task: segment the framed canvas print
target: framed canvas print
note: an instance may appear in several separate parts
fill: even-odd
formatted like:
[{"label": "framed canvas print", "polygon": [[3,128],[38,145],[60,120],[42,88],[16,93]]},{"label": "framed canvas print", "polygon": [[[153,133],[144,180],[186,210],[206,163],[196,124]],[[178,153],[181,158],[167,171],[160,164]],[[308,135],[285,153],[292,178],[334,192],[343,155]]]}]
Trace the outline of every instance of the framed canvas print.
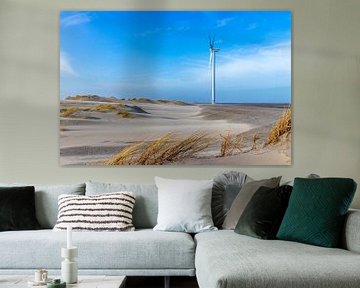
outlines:
[{"label": "framed canvas print", "polygon": [[61,11],[60,16],[60,121],[59,142],[60,164],[64,166],[75,165],[123,166],[130,165],[291,165],[292,152],[291,57],[291,11]]}]

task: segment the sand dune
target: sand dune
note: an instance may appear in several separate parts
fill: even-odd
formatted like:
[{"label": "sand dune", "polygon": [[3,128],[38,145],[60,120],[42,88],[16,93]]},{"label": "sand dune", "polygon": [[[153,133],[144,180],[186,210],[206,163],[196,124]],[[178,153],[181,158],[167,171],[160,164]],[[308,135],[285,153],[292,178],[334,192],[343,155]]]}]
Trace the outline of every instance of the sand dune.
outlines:
[{"label": "sand dune", "polygon": [[170,132],[179,137],[184,137],[199,132],[208,134],[214,140],[207,150],[198,154],[196,158],[187,159],[179,163],[167,163],[191,165],[195,164],[244,165],[288,165],[290,161],[290,148],[285,148],[288,153],[284,153],[284,148],[272,147],[260,150],[219,158],[220,134],[230,133],[235,134],[244,134],[244,150],[248,150],[252,147],[253,136],[256,132],[263,137],[280,116],[283,111],[283,107],[269,107],[242,105],[188,105],[184,104],[178,105],[169,105],[170,101],[163,103],[159,102],[119,100],[113,105],[119,105],[96,111],[95,106],[110,102],[105,102],[70,99],[61,102],[61,109],[72,107],[77,107],[76,111],[69,116],[60,118],[60,164],[65,165],[100,165],[103,161],[108,159],[118,151],[126,146],[143,141],[150,141]]}]

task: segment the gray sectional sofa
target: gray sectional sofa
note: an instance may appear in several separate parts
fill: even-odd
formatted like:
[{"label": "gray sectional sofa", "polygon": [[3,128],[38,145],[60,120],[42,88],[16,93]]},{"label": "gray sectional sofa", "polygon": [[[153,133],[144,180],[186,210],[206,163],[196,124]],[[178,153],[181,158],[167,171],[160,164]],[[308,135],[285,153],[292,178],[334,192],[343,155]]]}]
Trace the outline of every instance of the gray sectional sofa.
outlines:
[{"label": "gray sectional sofa", "polygon": [[61,261],[60,248],[66,245],[66,232],[55,232],[51,230],[57,215],[57,197],[62,193],[92,195],[101,193],[121,191],[133,191],[137,197],[132,218],[137,231],[131,232],[73,232],[73,242],[78,248],[79,255],[77,259],[80,274],[93,274],[147,276],[196,276],[200,288],[267,287],[360,287],[360,211],[349,211],[345,225],[342,249],[325,248],[297,243],[277,240],[261,240],[237,234],[230,230],[223,230],[200,233],[194,236],[186,233],[153,231],[157,218],[157,190],[155,185],[134,185],[99,183],[89,182],[85,184],[53,186],[35,185],[35,202],[39,221],[43,229],[31,231],[20,231],[0,232],[0,275],[13,274],[28,274],[39,268],[49,269],[50,275],[59,274]]}]

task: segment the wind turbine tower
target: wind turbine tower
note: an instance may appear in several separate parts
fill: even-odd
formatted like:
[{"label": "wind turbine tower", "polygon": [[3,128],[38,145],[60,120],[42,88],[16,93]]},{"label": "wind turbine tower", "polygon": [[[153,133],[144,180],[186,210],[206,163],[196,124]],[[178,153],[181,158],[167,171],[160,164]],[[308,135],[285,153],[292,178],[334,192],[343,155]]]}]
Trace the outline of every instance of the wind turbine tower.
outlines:
[{"label": "wind turbine tower", "polygon": [[215,48],[214,43],[215,45],[215,36],[212,37],[212,39],[209,35],[209,40],[210,56],[209,67],[211,71],[211,86],[212,102],[213,106],[216,102],[215,93],[215,67],[216,53],[220,50],[219,48]]}]

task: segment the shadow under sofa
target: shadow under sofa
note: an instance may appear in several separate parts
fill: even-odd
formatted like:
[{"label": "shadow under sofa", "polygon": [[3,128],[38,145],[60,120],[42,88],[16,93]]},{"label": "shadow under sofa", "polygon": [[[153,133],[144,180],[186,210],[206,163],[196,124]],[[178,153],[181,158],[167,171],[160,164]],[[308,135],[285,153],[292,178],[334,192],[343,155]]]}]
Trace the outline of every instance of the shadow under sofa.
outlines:
[{"label": "shadow under sofa", "polygon": [[[57,197],[61,194],[94,195],[104,193],[122,191],[131,191],[135,193],[136,199],[133,215],[133,221],[136,228],[135,232],[73,232],[73,241],[79,252],[78,258],[79,274],[89,274],[143,276],[196,276],[200,288],[267,287],[292,287],[296,288],[311,287],[360,287],[360,211],[349,211],[345,225],[343,244],[344,249],[325,248],[293,242],[276,240],[262,240],[237,234],[230,230],[223,230],[200,233],[193,237],[189,234],[180,232],[165,232],[153,231],[157,218],[157,189],[155,185],[100,183],[89,182],[85,184],[73,185],[35,185],[35,202],[37,210],[37,216],[44,229],[38,230],[0,232],[0,275],[17,274],[29,274],[40,268],[47,268],[52,275],[60,273],[61,258],[59,249],[66,246],[66,232],[53,232],[48,226],[55,225],[57,213]],[[165,285],[168,286],[169,282],[165,280]]]}]

